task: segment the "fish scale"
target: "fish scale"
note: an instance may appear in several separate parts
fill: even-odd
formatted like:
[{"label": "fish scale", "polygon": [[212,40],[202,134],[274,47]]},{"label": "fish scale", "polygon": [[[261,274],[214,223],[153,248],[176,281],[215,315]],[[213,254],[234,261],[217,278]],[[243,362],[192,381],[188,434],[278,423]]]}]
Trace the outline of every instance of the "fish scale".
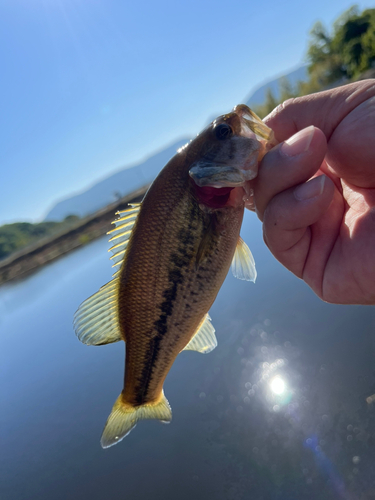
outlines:
[{"label": "fish scale", "polygon": [[193,350],[204,353],[212,351],[218,345],[208,312],[226,276],[231,264],[235,277],[255,281],[256,273],[251,252],[239,236],[244,211],[245,199],[250,190],[246,183],[256,175],[258,162],[273,143],[272,132],[246,106],[241,105],[228,114],[218,118],[190,143],[179,151],[162,170],[149,189],[142,203],[119,213],[115,228],[110,230],[114,265],[118,268],[112,280],[81,305],[75,316],[75,328],[80,341],[90,345],[97,345],[124,340],[126,345],[124,388],[114,405],[103,432],[101,443],[104,448],[111,446],[125,437],[139,420],[152,418],[168,423],[172,417],[170,406],[164,395],[163,386],[166,377],[175,359],[182,350]]},{"label": "fish scale", "polygon": [[[201,210],[195,198],[186,195],[181,199],[170,199],[170,203],[173,207],[173,212],[163,226],[162,248],[152,237],[147,243],[147,259],[150,263],[144,268],[142,259],[137,259],[136,251],[149,224],[148,210],[158,211],[157,199],[155,207],[144,203],[138,219],[137,231],[129,243],[128,258],[133,264],[125,266],[120,278],[121,283],[119,301],[129,306],[120,311],[120,323],[126,325],[126,336],[128,344],[126,359],[124,401],[132,403],[145,404],[158,401],[164,380],[176,356],[190,340],[199,324],[203,315],[207,313],[228,270],[237,241],[243,216],[243,207],[236,210],[224,209],[210,213]],[[201,242],[211,224],[213,218],[216,228],[230,224],[231,229],[227,236],[221,236],[219,229],[209,233],[209,261],[206,268],[206,257],[196,268],[196,259]],[[177,254],[181,244],[189,256],[189,264],[180,268],[174,264],[171,255]],[[164,296],[171,288],[175,288],[172,311],[167,317],[163,311]],[[157,178],[149,192],[149,200],[161,193],[160,184],[163,185],[164,178]],[[141,316],[144,301],[148,302],[153,315],[146,317]],[[210,251],[213,245],[219,247],[219,257],[214,261],[215,253]],[[134,274],[137,278],[130,289],[129,284]],[[179,174],[174,170],[168,173],[169,178]],[[144,282],[155,283],[153,287],[145,287]],[[127,300],[127,293],[132,296],[131,306]],[[164,326],[164,330],[155,328],[158,323]],[[181,240],[181,231],[185,232],[185,240]],[[137,336],[137,342],[132,342],[132,335]],[[174,277],[170,279],[170,272],[174,272]],[[160,260],[159,253],[165,258]],[[143,399],[138,396],[142,391]],[[238,228],[234,234],[233,227]],[[230,258],[225,258],[229,252]],[[176,320],[180,326],[175,326]],[[156,228],[159,235],[160,228]]]}]

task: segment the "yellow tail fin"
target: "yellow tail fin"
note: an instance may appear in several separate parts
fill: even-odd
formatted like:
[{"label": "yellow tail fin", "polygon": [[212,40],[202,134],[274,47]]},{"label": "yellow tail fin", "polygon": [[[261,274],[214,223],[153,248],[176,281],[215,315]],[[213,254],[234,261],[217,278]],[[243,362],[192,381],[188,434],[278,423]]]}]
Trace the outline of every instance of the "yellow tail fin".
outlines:
[{"label": "yellow tail fin", "polygon": [[127,436],[136,425],[139,420],[146,419],[157,419],[164,423],[169,423],[172,418],[172,413],[168,402],[163,393],[160,402],[153,404],[147,404],[137,407],[135,407],[125,404],[122,399],[122,393],[117,399],[105,425],[101,439],[101,447],[107,448],[120,442],[123,438]]}]

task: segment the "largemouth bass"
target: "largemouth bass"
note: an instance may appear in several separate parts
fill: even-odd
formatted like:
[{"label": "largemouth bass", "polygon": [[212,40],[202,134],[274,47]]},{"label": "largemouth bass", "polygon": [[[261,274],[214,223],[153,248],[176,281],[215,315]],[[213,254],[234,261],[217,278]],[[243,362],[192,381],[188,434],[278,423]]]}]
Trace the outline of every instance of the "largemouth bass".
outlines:
[{"label": "largemouth bass", "polygon": [[217,342],[208,312],[231,266],[236,277],[255,281],[256,274],[254,261],[249,249],[240,237],[240,232],[245,202],[252,196],[247,184],[257,175],[258,163],[268,149],[275,144],[272,131],[245,105],[239,105],[231,112],[216,119],[192,141],[178,151],[156,178],[140,204],[118,213],[119,218],[113,222],[117,226],[110,232],[114,264],[118,269],[110,282],[81,304],[75,316],[75,327],[78,338],[87,345],[101,345],[122,340],[126,342],[125,377],[123,390],[115,403],[104,429],[100,444],[106,448],[122,440],[141,419],[156,419],[168,423],[172,417],[170,406],[163,392],[163,382],[178,354],[183,350],[195,350],[206,354],[216,347]]}]

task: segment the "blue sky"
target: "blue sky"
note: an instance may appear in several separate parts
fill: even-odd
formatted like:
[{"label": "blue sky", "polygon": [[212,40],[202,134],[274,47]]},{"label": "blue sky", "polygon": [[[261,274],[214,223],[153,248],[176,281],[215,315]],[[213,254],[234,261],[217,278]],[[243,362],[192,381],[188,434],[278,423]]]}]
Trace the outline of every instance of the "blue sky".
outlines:
[{"label": "blue sky", "polygon": [[[196,134],[212,115],[226,111],[243,100],[259,84],[302,63],[305,57],[309,30],[317,19],[329,24],[353,3],[345,0],[315,0],[311,2],[270,0],[266,3],[257,1],[189,0],[160,1],[96,0],[2,0],[0,7],[0,177],[0,224],[23,220],[40,221],[56,201],[82,190],[126,165],[137,162],[179,138]],[[359,2],[360,8],[371,7],[371,2]]]}]

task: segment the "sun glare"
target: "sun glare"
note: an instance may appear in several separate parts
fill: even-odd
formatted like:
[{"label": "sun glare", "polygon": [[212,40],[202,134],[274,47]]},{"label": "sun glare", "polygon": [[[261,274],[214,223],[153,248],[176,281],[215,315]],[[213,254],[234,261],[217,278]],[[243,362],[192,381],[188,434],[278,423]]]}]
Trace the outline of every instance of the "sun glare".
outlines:
[{"label": "sun glare", "polygon": [[281,395],[285,392],[286,388],[286,386],[285,381],[279,376],[275,376],[270,383],[270,387],[272,391],[275,395]]}]

